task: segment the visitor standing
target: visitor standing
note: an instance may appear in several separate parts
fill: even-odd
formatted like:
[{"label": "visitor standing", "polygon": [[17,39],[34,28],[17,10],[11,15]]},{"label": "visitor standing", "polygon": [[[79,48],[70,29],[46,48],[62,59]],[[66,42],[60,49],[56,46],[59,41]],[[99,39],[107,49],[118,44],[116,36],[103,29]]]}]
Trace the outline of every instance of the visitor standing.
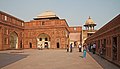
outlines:
[{"label": "visitor standing", "polygon": [[67,44],[67,52],[69,52],[69,46]]},{"label": "visitor standing", "polygon": [[40,50],[40,45],[38,45],[38,50]]},{"label": "visitor standing", "polygon": [[72,52],[72,42],[70,45],[70,52]]},{"label": "visitor standing", "polygon": [[94,42],[93,47],[93,54],[95,54],[96,48],[96,44]]},{"label": "visitor standing", "polygon": [[41,43],[40,48],[42,51],[42,45]]},{"label": "visitor standing", "polygon": [[83,47],[83,58],[86,58],[86,44],[84,44]]},{"label": "visitor standing", "polygon": [[78,47],[79,48],[79,52],[81,52],[82,45],[80,43]]}]

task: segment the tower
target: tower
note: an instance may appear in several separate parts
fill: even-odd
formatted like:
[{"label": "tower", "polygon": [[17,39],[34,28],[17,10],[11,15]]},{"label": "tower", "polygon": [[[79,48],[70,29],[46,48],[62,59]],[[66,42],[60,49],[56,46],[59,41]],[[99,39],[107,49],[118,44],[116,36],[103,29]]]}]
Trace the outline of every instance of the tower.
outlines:
[{"label": "tower", "polygon": [[84,26],[86,29],[87,33],[87,37],[91,36],[94,32],[95,33],[94,27],[96,26],[95,22],[92,20],[90,16],[89,17],[87,21],[86,19],[86,22]]},{"label": "tower", "polygon": [[86,29],[82,31],[82,44],[84,44],[86,39],[96,32],[97,30],[94,29],[94,28],[96,25],[94,21],[92,20],[90,16],[89,17],[86,21],[84,26]]}]

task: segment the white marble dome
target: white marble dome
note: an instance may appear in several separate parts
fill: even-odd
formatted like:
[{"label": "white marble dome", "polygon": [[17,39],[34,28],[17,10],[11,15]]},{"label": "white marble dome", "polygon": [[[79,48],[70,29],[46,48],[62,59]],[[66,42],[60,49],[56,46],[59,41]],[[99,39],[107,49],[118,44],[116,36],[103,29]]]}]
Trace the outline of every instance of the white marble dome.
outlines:
[{"label": "white marble dome", "polygon": [[55,13],[51,11],[46,11],[37,16],[37,18],[46,18],[57,17]]}]

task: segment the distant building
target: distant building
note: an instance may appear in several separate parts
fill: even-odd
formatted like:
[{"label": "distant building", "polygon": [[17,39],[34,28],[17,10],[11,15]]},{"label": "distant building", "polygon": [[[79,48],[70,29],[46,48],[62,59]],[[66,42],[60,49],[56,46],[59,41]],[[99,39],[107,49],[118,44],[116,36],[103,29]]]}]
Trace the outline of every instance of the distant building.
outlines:
[{"label": "distant building", "polygon": [[82,26],[72,26],[74,27],[69,27],[70,35],[69,33],[70,43],[73,43],[73,47],[78,47],[78,45],[82,43]]}]

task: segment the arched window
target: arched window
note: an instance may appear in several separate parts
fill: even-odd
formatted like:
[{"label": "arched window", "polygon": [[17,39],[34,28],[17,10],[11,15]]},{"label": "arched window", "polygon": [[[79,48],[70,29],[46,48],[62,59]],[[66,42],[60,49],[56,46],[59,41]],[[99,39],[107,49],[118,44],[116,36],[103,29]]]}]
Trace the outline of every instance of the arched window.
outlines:
[{"label": "arched window", "polygon": [[46,39],[45,37],[45,41],[48,41],[47,37]]},{"label": "arched window", "polygon": [[40,38],[39,41],[42,41],[42,38]]}]

